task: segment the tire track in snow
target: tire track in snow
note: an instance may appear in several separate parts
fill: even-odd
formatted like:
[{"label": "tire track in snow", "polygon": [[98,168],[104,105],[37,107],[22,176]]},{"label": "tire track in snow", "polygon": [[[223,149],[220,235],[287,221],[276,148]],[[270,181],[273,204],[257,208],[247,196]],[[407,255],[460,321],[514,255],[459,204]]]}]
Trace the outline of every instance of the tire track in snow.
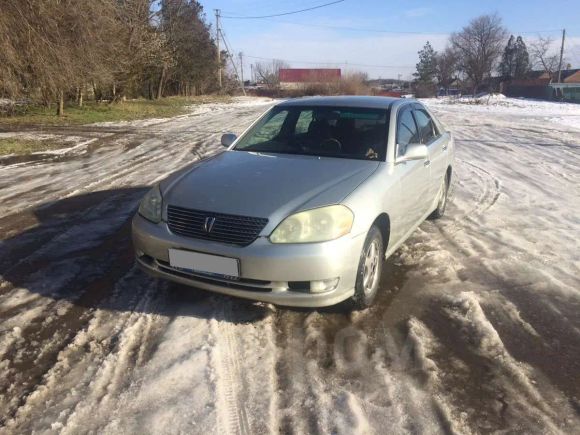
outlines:
[{"label": "tire track in snow", "polygon": [[[70,256],[65,249],[64,256],[59,259],[58,251],[69,244],[66,238],[51,251],[47,251],[48,257],[44,258],[40,255],[36,262],[19,266],[4,277],[14,286],[14,291],[1,295],[2,303],[11,302],[12,308],[2,311],[2,317],[9,323],[19,312],[28,317],[27,323],[20,333],[27,340],[19,344],[19,348],[5,349],[4,358],[9,362],[4,382],[0,383],[2,393],[10,384],[11,394],[11,405],[5,408],[6,413],[13,414],[15,406],[19,406],[35,385],[51,367],[60,350],[68,345],[75,335],[92,317],[94,308],[113,290],[116,283],[133,265],[133,254],[129,244],[129,233],[130,223],[125,219],[125,223],[118,228],[99,236],[104,238],[97,241],[96,245],[74,251],[73,258],[80,254],[82,259],[93,259],[90,263],[96,273],[93,277],[88,268],[80,275],[80,270],[72,269],[72,275],[66,275],[63,270],[60,275],[65,279],[50,281],[52,290],[47,293],[43,281],[48,276],[42,271],[60,270],[57,265],[71,262]],[[20,305],[14,305],[10,300],[16,292],[28,291],[28,287],[33,293]]]},{"label": "tire track in snow", "polygon": [[276,316],[275,327],[277,331],[276,342],[277,355],[275,364],[277,394],[276,401],[277,408],[276,413],[280,432],[287,434],[300,433],[320,433],[321,429],[318,420],[316,407],[318,403],[311,388],[311,374],[307,367],[308,359],[306,354],[304,325],[306,314],[280,311]]},{"label": "tire track in snow", "polygon": [[[38,429],[55,424],[62,429],[67,421],[74,427],[75,413],[86,413],[85,417],[97,411],[107,397],[114,394],[130,378],[140,343],[146,343],[148,337],[142,333],[152,329],[147,327],[145,318],[151,314],[141,314],[147,311],[153,297],[158,290],[157,283],[148,279],[134,267],[117,282],[112,296],[104,306],[109,308],[100,308],[91,313],[90,319],[85,319],[87,325],[80,328],[59,352],[54,364],[44,373],[40,382],[35,384],[33,390],[27,393],[21,405],[12,419],[7,422],[7,427],[31,430],[34,426]],[[134,291],[135,285],[140,282],[144,284],[141,291]],[[36,421],[28,417],[30,414],[44,416]]]},{"label": "tire track in snow", "polygon": [[221,427],[220,433],[246,435],[252,433],[248,417],[245,403],[241,395],[242,372],[241,368],[240,355],[230,323],[233,319],[232,312],[232,304],[225,301],[216,320],[212,323],[213,334],[217,341],[216,348],[214,352],[217,374],[218,415],[220,419],[218,423]]},{"label": "tire track in snow", "polygon": [[[457,165],[454,172],[454,177],[461,177],[454,183],[462,188],[467,176],[461,173],[466,169],[472,175],[476,177],[481,190],[478,194],[474,201],[470,203],[470,208],[466,210],[461,210],[460,215],[454,214],[451,221],[446,217],[441,226],[449,234],[464,230],[466,225],[466,221],[477,222],[476,218],[486,212],[495,205],[501,194],[501,183],[499,179],[485,169],[466,160],[457,158],[455,162],[460,162],[460,166]],[[455,187],[453,193],[449,198],[451,209],[453,206],[453,200],[456,193]]]},{"label": "tire track in snow", "polygon": [[[35,379],[45,375],[45,370],[50,369],[50,361],[57,351],[67,344],[71,333],[75,333],[74,324],[80,325],[89,320],[93,314],[90,310],[85,312],[81,309],[80,313],[74,310],[64,304],[63,308],[67,314],[60,316],[60,320],[47,323],[46,321],[33,323],[23,331],[17,333],[27,337],[30,341],[30,346],[18,350],[20,355],[28,355],[23,361],[28,361],[39,357],[34,356],[42,352],[43,357],[34,363],[38,368],[37,373],[28,379],[23,385],[24,391],[30,391],[22,395],[17,393],[18,389],[13,389],[12,392],[20,400],[26,400],[26,396],[31,394],[30,387],[35,388]],[[189,149],[182,150],[177,148],[183,143],[188,140],[197,141],[199,144],[195,146],[198,148],[197,155],[211,154],[217,149],[210,140],[207,132],[196,132],[188,138],[173,144],[172,149],[179,151],[181,157],[175,160],[175,153],[169,153],[162,147],[160,147],[158,142],[153,142],[155,151],[152,154],[143,148],[132,153],[135,157],[121,167],[109,178],[100,178],[97,183],[91,185],[83,190],[88,192],[97,187],[105,187],[118,185],[120,183],[130,183],[135,179],[141,177],[140,174],[145,172],[150,164],[152,159],[157,160],[158,166],[163,166],[164,162],[168,163],[163,173],[171,172],[175,169],[176,161],[178,165],[181,160],[192,161]],[[79,226],[72,226],[66,225],[66,221],[58,221],[56,227],[42,228],[41,233],[46,235],[41,238],[41,244],[39,248],[38,241],[31,240],[29,244],[26,242],[17,246],[18,249],[23,248],[19,252],[23,252],[25,256],[19,255],[15,263],[11,265],[9,279],[15,282],[14,273],[18,272],[19,275],[25,276],[25,269],[34,270],[34,261],[40,265],[40,267],[47,267],[42,262],[38,263],[38,259],[41,259],[45,252],[47,256],[53,249],[53,247],[65,246],[70,235],[74,233]],[[36,304],[40,311],[36,310],[36,314],[41,317],[44,313],[49,312],[63,304],[60,302],[53,302],[37,296],[32,299],[29,298],[20,306],[12,304],[12,312],[4,311],[5,315],[12,316],[16,314],[16,310],[23,313],[30,310],[32,304]],[[18,239],[23,237],[20,233],[23,231],[34,233],[30,226],[35,224],[28,219],[23,222],[19,222],[14,225],[10,222],[15,222],[16,218],[3,221],[10,225],[11,237]],[[90,293],[89,299],[81,297],[80,304],[93,304],[102,293],[103,292],[94,290],[101,286],[98,279],[92,285],[85,289],[87,294]],[[99,208],[103,206],[103,202],[99,201],[96,205],[89,207],[79,214],[75,212],[73,217],[82,223],[87,221],[89,215],[98,212]],[[105,163],[111,156],[111,152],[107,151],[100,156],[97,152],[97,157],[95,161],[98,166]],[[4,281],[2,287],[3,292],[7,297],[11,287],[10,282]],[[48,342],[52,338],[50,342],[50,348],[43,347],[38,346],[38,342],[33,339],[36,334],[41,343]],[[147,351],[143,347],[137,356],[137,360],[146,358]],[[236,128],[247,122],[246,118],[237,120],[232,125]],[[26,363],[19,369],[15,371],[24,373],[31,374],[30,370],[25,369],[27,363]],[[52,166],[35,165],[38,169],[48,168],[49,172],[53,172]],[[43,335],[38,335],[34,330],[36,323],[40,329],[39,331],[43,331]],[[15,342],[3,342],[8,350]],[[63,324],[68,332],[61,334],[60,328]],[[21,199],[26,202],[28,207],[30,197],[25,196]],[[74,191],[70,190],[64,192],[65,196],[70,196]],[[223,122],[223,120],[217,119],[212,123],[217,125]],[[49,331],[56,330],[57,332],[55,336],[51,337]],[[128,232],[126,226],[122,232],[125,236]],[[107,148],[115,150],[112,142]],[[144,325],[145,328],[152,328],[152,325]],[[121,242],[123,246],[128,246],[126,242]],[[20,172],[22,168],[13,168]],[[6,168],[5,175],[11,168]],[[62,201],[62,196],[63,192],[61,192],[61,197],[58,202]],[[147,148],[151,148],[151,142],[147,142],[150,144]],[[93,176],[93,171],[87,175]],[[34,249],[26,248],[31,245]],[[159,161],[162,156],[164,161]],[[131,215],[132,206],[131,210],[127,210]],[[131,157],[130,151],[127,155]],[[249,113],[250,117],[254,112]],[[212,138],[215,135],[211,133]],[[132,263],[132,254],[130,258]],[[76,317],[75,321],[70,321],[75,318]],[[94,254],[88,253],[89,256]],[[136,163],[140,165],[136,167]],[[80,193],[77,189],[76,193]],[[74,256],[78,255],[78,251]],[[62,308],[58,308],[60,312]]]},{"label": "tire track in snow", "polygon": [[[510,138],[509,129],[493,131],[493,125],[475,128],[457,128],[457,160],[460,164],[457,183],[454,197],[447,216],[435,224],[428,223],[421,228],[433,237],[414,237],[426,252],[413,260],[426,272],[415,271],[412,276],[433,275],[426,293],[430,308],[419,317],[439,344],[429,351],[441,385],[432,392],[444,399],[442,409],[446,408],[463,433],[466,428],[475,431],[540,431],[550,433],[569,432],[578,419],[562,385],[566,375],[554,373],[555,364],[566,370],[568,380],[574,371],[567,356],[551,349],[553,333],[558,329],[569,345],[578,340],[570,337],[565,318],[553,321],[559,325],[549,329],[537,320],[547,318],[541,306],[549,301],[553,303],[562,297],[556,290],[543,302],[545,290],[535,291],[535,287],[546,279],[545,274],[567,278],[569,284],[549,279],[551,283],[565,293],[574,280],[560,262],[517,243],[517,233],[511,232],[513,217],[521,215],[511,209],[520,205],[521,192],[537,187],[540,194],[559,193],[550,183],[538,186],[539,180],[529,180],[530,165],[542,160],[554,165],[562,156],[534,143],[538,139],[532,138],[529,144],[519,144],[520,138],[506,144],[506,149],[487,153],[479,145],[483,142],[505,141]],[[503,180],[499,185],[509,201],[492,201],[494,178]],[[476,212],[478,219],[463,218],[450,229],[459,227],[461,231],[449,231],[449,223],[454,211],[462,217],[468,214]],[[478,297],[477,303],[462,295],[470,288]],[[521,274],[534,268],[534,273],[526,281]],[[535,225],[536,231],[552,231],[539,223]],[[425,347],[429,347],[431,339],[422,338]],[[517,152],[517,158],[503,151]],[[488,341],[495,343],[490,347],[485,347]],[[501,238],[504,228],[507,239]],[[477,198],[475,206],[470,198]]]},{"label": "tire track in snow", "polygon": [[[88,156],[80,156],[55,164],[38,165],[36,178],[30,182],[13,185],[14,193],[2,197],[5,210],[13,213],[50,198],[55,199],[73,195],[108,186],[130,183],[147,184],[151,179],[151,162],[155,160],[157,177],[170,173],[195,160],[191,158],[190,149],[182,144],[204,141],[212,145],[211,150],[205,150],[203,154],[212,153],[220,149],[217,138],[217,132],[228,129],[237,130],[246,125],[263,110],[264,106],[253,108],[243,117],[232,119],[231,114],[235,112],[235,108],[222,110],[217,113],[194,116],[190,115],[169,121],[160,130],[157,126],[134,129],[142,142],[138,147],[127,150],[113,146],[123,140],[116,135],[107,146],[105,152],[100,148]],[[58,189],[54,192],[39,198],[39,192],[33,192],[34,183],[45,179]],[[30,168],[7,168],[3,171],[6,177],[14,178],[14,172],[26,173]],[[189,131],[192,123],[205,122],[205,130],[196,129]],[[9,205],[7,198],[19,199],[20,205]],[[55,172],[54,167],[60,168]],[[73,172],[69,172],[72,166]]]},{"label": "tire track in snow", "polygon": [[213,317],[210,321],[211,341],[211,354],[217,405],[217,427],[220,433],[239,434],[272,433],[277,431],[277,423],[274,405],[277,395],[274,374],[275,352],[273,333],[272,308],[264,304],[258,304],[214,295],[212,299]]},{"label": "tire track in snow", "polygon": [[[482,406],[472,403],[473,409],[467,408],[469,415],[469,426],[476,427],[482,419],[481,411],[487,418],[493,417],[489,422],[498,430],[503,430],[507,427],[535,427],[535,422],[541,422],[544,431],[559,433],[560,421],[567,418],[568,424],[573,420],[571,412],[561,395],[548,381],[531,368],[513,358],[503,344],[496,329],[478,303],[469,298],[469,302],[460,302],[460,310],[464,310],[464,303],[468,303],[469,311],[478,313],[469,320],[461,320],[461,324],[468,328],[464,336],[456,334],[452,340],[446,339],[445,346],[463,362],[453,361],[440,357],[439,363],[450,373],[457,375],[456,364],[465,364],[465,371],[475,378],[471,383],[489,382],[478,378],[484,370],[492,370],[492,383],[494,387],[484,392],[471,390],[468,395],[459,394],[454,386],[453,382],[466,382],[461,380],[452,381],[446,388],[450,393],[454,391],[468,403],[475,396],[496,396],[497,407],[486,412],[485,408],[474,411]],[[434,242],[449,252],[464,269],[460,274],[461,280],[470,283],[476,277],[481,277],[483,286],[491,286],[492,290],[498,289],[506,300],[504,304],[495,303],[488,308],[504,311],[503,317],[493,316],[496,321],[503,318],[532,336],[541,339],[531,332],[540,331],[521,317],[515,305],[507,298],[510,294],[506,289],[515,289],[514,284],[505,281],[486,265],[485,258],[486,253],[482,252],[473,257],[461,245],[461,241],[456,234],[445,231],[445,222],[437,225],[443,240]],[[502,356],[495,358],[486,355],[486,349],[473,344],[478,334],[496,341],[494,353]],[[452,311],[443,321],[440,314],[431,314],[439,320],[430,320],[431,326],[438,325],[435,329],[438,337],[449,335],[442,331],[450,326],[441,326],[457,319]],[[474,356],[461,352],[457,355],[457,348],[463,340]],[[520,258],[536,263],[538,259],[526,252],[521,252]],[[473,233],[469,227],[465,227],[469,238],[481,233],[481,228]],[[489,366],[482,368],[482,359],[490,358]],[[522,391],[528,392],[520,398],[513,390]],[[487,295],[489,290],[485,289],[482,295]],[[511,328],[502,327],[504,333]],[[487,192],[479,197],[489,197]],[[559,403],[553,408],[549,403]],[[440,303],[434,303],[433,307],[439,307]],[[519,288],[526,288],[526,283]],[[480,225],[475,220],[473,224]]]},{"label": "tire track in snow", "polygon": [[[69,416],[63,423],[62,433],[75,433],[86,430],[86,421],[93,421],[97,430],[106,423],[107,417],[117,408],[119,396],[129,388],[134,377],[134,372],[140,368],[146,360],[145,356],[150,342],[155,342],[157,337],[164,331],[170,319],[151,312],[159,311],[165,300],[156,300],[160,294],[164,296],[165,284],[160,287],[159,282],[150,280],[143,276],[138,269],[134,268],[128,278],[129,282],[140,281],[145,284],[141,296],[134,301],[135,305],[127,312],[108,321],[101,321],[95,328],[114,325],[105,341],[100,342],[101,347],[110,350],[95,360],[93,353],[87,355],[87,359],[94,359],[87,364],[96,367],[89,382],[85,381],[86,395],[74,406],[67,409]],[[88,337],[87,342],[93,344],[96,337]],[[121,283],[122,291],[126,291],[127,284]],[[104,334],[98,331],[100,337]],[[95,418],[96,412],[100,418]]]}]

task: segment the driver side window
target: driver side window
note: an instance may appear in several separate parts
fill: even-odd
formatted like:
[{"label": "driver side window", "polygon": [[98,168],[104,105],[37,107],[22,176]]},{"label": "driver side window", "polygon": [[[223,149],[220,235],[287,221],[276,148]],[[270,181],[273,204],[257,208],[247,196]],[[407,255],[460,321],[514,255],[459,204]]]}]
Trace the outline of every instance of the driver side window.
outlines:
[{"label": "driver side window", "polygon": [[260,129],[249,141],[245,146],[249,146],[270,141],[274,139],[279,135],[281,131],[288,114],[288,110],[282,110],[271,117],[262,125]]},{"label": "driver side window", "polygon": [[397,130],[397,137],[396,141],[397,145],[397,157],[404,155],[408,145],[412,143],[419,143],[420,140],[417,127],[411,109],[406,108],[398,115]]},{"label": "driver side window", "polygon": [[301,111],[296,124],[295,129],[295,135],[307,133],[310,125],[313,120],[313,110],[304,110]]},{"label": "driver side window", "polygon": [[421,133],[421,143],[430,144],[437,136],[435,127],[433,122],[431,118],[425,110],[417,109],[413,111],[417,122],[418,128]]}]

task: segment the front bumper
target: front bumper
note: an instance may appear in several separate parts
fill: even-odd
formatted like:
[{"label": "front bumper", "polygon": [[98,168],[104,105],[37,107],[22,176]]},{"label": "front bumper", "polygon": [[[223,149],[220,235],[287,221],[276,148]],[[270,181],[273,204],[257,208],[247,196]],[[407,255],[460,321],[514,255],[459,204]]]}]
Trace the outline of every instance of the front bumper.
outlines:
[{"label": "front bumper", "polygon": [[[305,244],[273,244],[265,237],[260,237],[250,245],[243,247],[179,236],[170,232],[165,221],[155,225],[137,214],[133,220],[133,241],[137,256],[138,265],[152,275],[173,281],[207,290],[248,299],[282,305],[308,307],[319,307],[337,304],[353,295],[360,255],[364,241],[364,234],[354,237],[349,235],[330,242]],[[169,248],[181,249],[236,258],[240,260],[240,277],[236,280],[186,272],[172,268],[169,264]],[[296,289],[295,283],[329,280],[339,278],[337,286],[333,289],[322,293],[313,293],[303,289]]]}]

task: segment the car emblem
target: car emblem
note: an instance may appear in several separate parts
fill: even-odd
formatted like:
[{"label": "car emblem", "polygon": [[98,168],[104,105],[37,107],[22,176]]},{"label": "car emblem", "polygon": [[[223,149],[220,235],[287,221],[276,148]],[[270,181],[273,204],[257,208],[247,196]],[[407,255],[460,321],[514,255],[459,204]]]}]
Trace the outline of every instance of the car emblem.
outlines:
[{"label": "car emblem", "polygon": [[215,223],[216,218],[214,217],[206,217],[203,228],[206,233],[210,233],[212,230]]}]

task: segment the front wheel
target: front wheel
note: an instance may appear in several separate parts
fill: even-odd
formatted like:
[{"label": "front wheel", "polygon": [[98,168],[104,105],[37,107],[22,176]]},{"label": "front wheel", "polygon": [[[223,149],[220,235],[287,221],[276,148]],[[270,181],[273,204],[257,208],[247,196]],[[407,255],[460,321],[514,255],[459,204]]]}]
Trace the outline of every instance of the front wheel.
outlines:
[{"label": "front wheel", "polygon": [[377,294],[382,270],[384,250],[383,249],[383,239],[381,233],[377,227],[373,225],[368,232],[360,257],[355,288],[355,293],[352,298],[352,304],[354,309],[364,309],[370,306],[374,300]]},{"label": "front wheel", "polygon": [[441,218],[444,215],[446,207],[449,187],[449,183],[447,175],[445,176],[442,182],[439,193],[439,198],[437,208],[429,215],[428,219],[433,220]]}]

